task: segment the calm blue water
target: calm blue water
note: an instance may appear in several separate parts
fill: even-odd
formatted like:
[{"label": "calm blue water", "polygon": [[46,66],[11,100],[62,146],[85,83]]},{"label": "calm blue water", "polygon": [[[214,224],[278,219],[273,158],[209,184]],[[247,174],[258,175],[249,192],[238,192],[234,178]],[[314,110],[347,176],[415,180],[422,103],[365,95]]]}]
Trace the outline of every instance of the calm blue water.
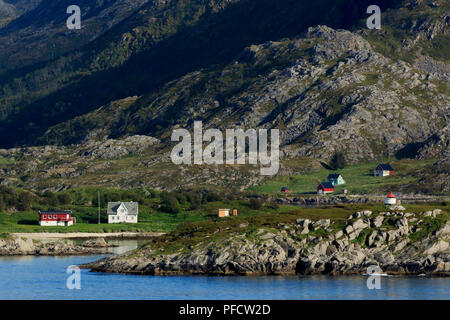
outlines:
[{"label": "calm blue water", "polygon": [[367,290],[365,276],[331,277],[325,276],[301,276],[279,277],[275,276],[259,277],[217,277],[195,276],[140,276],[92,273],[87,270],[81,270],[81,290],[70,290],[66,288],[67,266],[90,262],[103,256],[86,256],[84,257],[0,257],[0,299],[450,299],[450,278],[409,277],[382,277],[381,290]]}]

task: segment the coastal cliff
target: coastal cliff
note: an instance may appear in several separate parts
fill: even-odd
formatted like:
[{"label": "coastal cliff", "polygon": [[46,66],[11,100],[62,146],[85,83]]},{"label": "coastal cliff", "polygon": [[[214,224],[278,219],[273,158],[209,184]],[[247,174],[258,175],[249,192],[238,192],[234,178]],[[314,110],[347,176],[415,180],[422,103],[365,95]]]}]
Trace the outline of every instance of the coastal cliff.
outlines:
[{"label": "coastal cliff", "polygon": [[439,209],[418,213],[406,212],[403,206],[392,206],[389,211],[374,213],[368,210],[357,212],[349,216],[346,221],[326,219],[315,220],[286,218],[286,222],[276,222],[269,216],[244,222],[240,220],[218,221],[214,223],[187,227],[171,235],[162,236],[143,247],[122,255],[110,257],[81,266],[99,272],[106,272],[159,275],[197,274],[220,275],[275,275],[298,274],[364,274],[370,265],[378,265],[385,274],[423,274],[445,276],[450,276],[450,223],[448,214]]}]

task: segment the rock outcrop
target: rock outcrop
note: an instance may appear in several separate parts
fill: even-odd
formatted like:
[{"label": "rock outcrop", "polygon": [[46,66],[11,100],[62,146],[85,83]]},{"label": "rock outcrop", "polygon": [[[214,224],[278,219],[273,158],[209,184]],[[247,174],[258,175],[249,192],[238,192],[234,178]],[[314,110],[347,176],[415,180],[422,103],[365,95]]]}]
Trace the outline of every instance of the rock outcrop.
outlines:
[{"label": "rock outcrop", "polygon": [[109,247],[112,247],[102,239],[87,240],[80,244],[74,244],[73,241],[58,240],[46,241],[39,241],[24,237],[6,236],[8,237],[0,238],[0,256],[29,255],[44,255],[48,256],[71,255],[79,255],[98,254],[109,253]]},{"label": "rock outcrop", "polygon": [[158,139],[152,137],[139,135],[135,135],[122,140],[109,139],[103,142],[90,141],[84,146],[85,150],[80,153],[80,156],[87,156],[102,159],[114,159],[130,155],[138,155],[140,154],[152,146],[160,142]]},{"label": "rock outcrop", "polygon": [[385,272],[391,274],[423,274],[450,276],[450,252],[449,247],[450,221],[439,220],[440,228],[421,237],[420,231],[423,227],[435,224],[434,219],[439,219],[439,212],[435,218],[419,214],[396,212],[381,212],[369,218],[373,213],[364,211],[350,216],[345,228],[336,227],[336,223],[326,219],[315,221],[307,219],[298,219],[294,225],[282,225],[279,232],[260,230],[248,237],[244,234],[234,234],[220,242],[228,245],[205,241],[185,250],[164,254],[164,248],[155,248],[148,246],[120,256],[114,256],[82,266],[94,271],[103,272],[131,273],[157,275],[190,274],[251,275],[274,274],[280,275],[289,274],[364,274],[369,266],[378,265]]}]

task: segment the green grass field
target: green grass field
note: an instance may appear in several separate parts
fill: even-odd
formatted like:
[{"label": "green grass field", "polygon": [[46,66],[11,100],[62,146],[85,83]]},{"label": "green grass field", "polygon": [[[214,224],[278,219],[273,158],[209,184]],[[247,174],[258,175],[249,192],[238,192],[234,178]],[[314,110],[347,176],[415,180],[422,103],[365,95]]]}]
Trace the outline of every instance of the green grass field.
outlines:
[{"label": "green grass field", "polygon": [[[382,204],[361,204],[357,205],[350,205],[329,207],[293,208],[280,207],[278,212],[265,213],[265,208],[256,214],[252,213],[241,215],[237,217],[206,219],[202,221],[184,224],[180,225],[175,231],[154,239],[145,245],[158,249],[163,249],[166,254],[177,252],[186,251],[200,243],[213,243],[224,246],[228,245],[231,236],[235,242],[238,238],[236,234],[245,235],[241,239],[260,241],[259,237],[261,228],[263,232],[279,232],[281,224],[288,225],[295,224],[297,218],[307,218],[312,220],[325,219],[330,219],[335,222],[330,227],[335,230],[341,230],[345,227],[348,216],[358,211],[371,210],[375,215],[382,211],[386,211],[386,207]],[[414,235],[411,240],[415,241],[442,226],[450,218],[449,203],[441,203],[437,204],[424,204],[404,205],[408,212],[418,213],[438,208],[442,209],[442,214],[436,219],[424,218],[425,224],[423,231]],[[328,236],[330,232],[322,229],[311,231],[308,235],[321,236]],[[354,242],[363,243],[369,228],[354,240]],[[387,218],[382,227],[388,229],[395,228]],[[160,254],[160,250],[155,250],[152,255]],[[297,235],[301,238],[307,235]]]},{"label": "green grass field", "polygon": [[[348,216],[356,211],[369,210],[376,212],[386,211],[386,207],[382,204],[359,204],[302,208],[297,206],[285,205],[274,207],[270,204],[265,205],[259,210],[250,209],[248,201],[232,201],[228,202],[212,202],[205,205],[200,210],[190,210],[184,209],[176,214],[149,211],[142,208],[139,214],[139,224],[106,224],[106,214],[102,214],[102,223],[97,225],[97,213],[95,208],[71,207],[77,220],[77,224],[69,227],[42,227],[38,225],[38,212],[0,213],[0,233],[29,232],[96,232],[100,233],[115,232],[169,232],[175,230],[183,225],[205,221],[244,221],[250,219],[265,219],[269,225],[276,220],[282,222],[288,218],[289,221],[295,218],[307,218],[312,220],[323,219],[330,219],[344,223]],[[446,203],[434,203],[432,204],[420,204],[404,205],[409,212],[422,212],[439,208],[448,214],[450,206]],[[238,209],[238,217],[217,218],[217,209],[222,207]]]},{"label": "green grass field", "polygon": [[378,163],[374,162],[361,164],[347,167],[341,170],[336,171],[324,169],[315,172],[292,176],[281,176],[271,179],[265,181],[260,185],[249,188],[249,190],[259,192],[272,194],[279,193],[282,187],[289,186],[291,193],[303,195],[317,194],[317,189],[318,181],[327,181],[327,176],[331,173],[341,173],[347,184],[335,187],[335,193],[340,193],[343,189],[347,189],[350,194],[367,194],[371,193],[380,194],[384,194],[390,191],[397,191],[402,190],[405,185],[417,182],[418,178],[414,173],[422,168],[433,163],[434,160],[426,160],[422,161],[405,159],[406,160],[389,161],[395,170],[394,175],[385,177],[373,177],[373,171]]},{"label": "green grass field", "polygon": [[290,206],[281,206],[275,209],[269,205],[265,206],[259,210],[249,209],[249,201],[237,201],[223,202],[211,202],[204,205],[198,210],[191,210],[187,207],[181,207],[180,212],[175,214],[157,211],[150,207],[146,206],[140,206],[138,224],[108,224],[105,209],[101,209],[101,223],[98,225],[98,209],[94,207],[72,205],[67,207],[67,210],[72,210],[74,216],[77,220],[77,224],[69,227],[42,227],[38,225],[38,210],[34,211],[7,213],[0,213],[0,233],[25,232],[121,232],[129,231],[134,232],[168,232],[174,230],[181,224],[206,220],[217,218],[217,210],[220,208],[230,208],[237,209],[240,216],[245,217],[257,215],[263,213],[290,212],[298,210],[298,207]]},{"label": "green grass field", "polygon": [[[161,207],[162,199],[160,192],[141,189],[124,190],[111,188],[85,187],[76,188],[63,192],[70,194],[70,204],[66,205],[57,204],[53,205],[49,201],[53,198],[43,195],[34,195],[30,206],[22,211],[5,209],[17,205],[25,194],[23,190],[11,190],[4,193],[5,210],[0,213],[0,233],[27,232],[120,232],[128,231],[141,232],[169,232],[175,230],[181,225],[206,221],[217,221],[217,208],[238,209],[239,219],[271,215],[288,215],[312,219],[327,218],[335,220],[344,220],[349,215],[355,212],[368,209],[376,212],[387,209],[383,204],[342,205],[338,206],[301,208],[297,206],[266,204],[257,210],[251,208],[250,201],[244,199],[253,193],[279,195],[281,187],[288,186],[291,191],[290,195],[309,195],[316,194],[317,181],[326,181],[328,174],[337,172],[341,173],[346,181],[346,185],[336,186],[336,194],[345,188],[352,194],[378,194],[383,195],[390,191],[401,191],[403,186],[418,183],[417,173],[435,160],[418,161],[414,160],[389,161],[395,170],[395,175],[386,177],[373,177],[372,173],[377,163],[369,163],[351,166],[339,171],[332,171],[316,167],[314,172],[307,168],[307,161],[301,164],[306,168],[295,172],[306,172],[302,175],[282,176],[263,181],[261,185],[249,188],[249,192],[238,193],[231,197],[216,190],[217,195],[215,200],[208,200],[195,207],[187,200],[189,193],[176,193],[179,197],[179,213],[168,213]],[[106,202],[117,201],[139,201],[139,224],[107,224]],[[68,227],[39,227],[38,222],[38,211],[51,209],[72,210],[78,224]],[[428,204],[406,205],[407,209],[420,212],[440,207],[448,212],[446,204]],[[101,224],[98,224],[98,209],[96,205],[98,191],[102,197]],[[8,201],[15,203],[8,205]],[[204,200],[207,194],[203,194]]]}]

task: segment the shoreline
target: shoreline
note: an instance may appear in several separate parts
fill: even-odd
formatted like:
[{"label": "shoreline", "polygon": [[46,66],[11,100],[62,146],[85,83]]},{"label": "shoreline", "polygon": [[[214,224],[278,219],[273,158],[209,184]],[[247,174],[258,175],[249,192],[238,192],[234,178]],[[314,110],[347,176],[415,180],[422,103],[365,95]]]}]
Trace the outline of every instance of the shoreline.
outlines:
[{"label": "shoreline", "polygon": [[[262,272],[244,273],[207,273],[190,271],[184,272],[169,272],[153,273],[126,271],[122,272],[102,271],[90,268],[90,263],[78,265],[78,267],[96,273],[104,273],[121,275],[150,276],[175,277],[180,276],[191,277],[189,276],[198,277],[268,277],[266,276],[275,277],[304,277],[325,276],[333,278],[334,277],[343,277],[360,276],[369,277],[372,276],[362,271],[338,272],[334,273],[316,273],[304,274],[300,272],[289,272],[267,273]],[[450,272],[444,272],[429,273],[419,272],[394,272],[388,271],[380,275],[380,277],[416,277],[439,278],[450,278]]]},{"label": "shoreline", "polygon": [[208,225],[164,237],[127,255],[109,257],[80,266],[95,272],[124,273],[155,275],[312,275],[316,274],[339,275],[368,273],[368,267],[379,267],[381,273],[392,275],[407,275],[450,276],[450,223],[445,212],[440,209],[418,213],[406,212],[404,206],[390,206],[389,211],[374,212],[367,210],[352,213],[345,221],[328,219],[311,220],[303,218],[272,222],[271,226],[264,225],[265,221],[250,221],[246,223],[232,224],[224,220]]},{"label": "shoreline", "polygon": [[92,239],[96,238],[113,239],[148,239],[160,236],[166,234],[161,232],[122,232],[104,233],[82,232],[55,233],[39,232],[31,232],[29,233],[11,233],[12,237],[23,238],[27,238],[32,240],[53,239]]},{"label": "shoreline", "polygon": [[[110,253],[109,248],[116,246],[106,243],[107,240],[139,240],[150,239],[162,235],[158,233],[148,233],[122,232],[120,233],[28,233],[13,233],[7,238],[0,239],[0,256],[31,256],[40,255],[63,256],[71,256],[97,254]],[[84,242],[77,244],[74,240],[81,240]]]}]

